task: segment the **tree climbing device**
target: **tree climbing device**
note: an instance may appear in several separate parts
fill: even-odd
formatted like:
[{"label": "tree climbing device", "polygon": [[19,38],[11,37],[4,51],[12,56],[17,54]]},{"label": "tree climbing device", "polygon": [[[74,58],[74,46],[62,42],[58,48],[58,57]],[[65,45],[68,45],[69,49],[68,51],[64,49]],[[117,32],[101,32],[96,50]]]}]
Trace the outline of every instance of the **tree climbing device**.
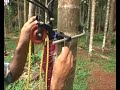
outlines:
[{"label": "tree climbing device", "polygon": [[53,23],[52,23],[54,19],[53,18],[53,10],[54,0],[51,0],[48,4],[48,8],[46,7],[37,0],[32,1],[30,0],[26,0],[37,6],[41,8],[46,12],[47,12],[48,16],[48,23],[44,23],[39,15],[38,17],[37,15],[36,19],[38,22],[38,24],[37,24],[31,28],[30,37],[31,41],[30,39],[29,47],[28,62],[28,75],[26,87],[26,90],[30,90],[30,79],[31,75],[30,77],[31,65],[31,42],[35,43],[37,45],[42,44],[43,46],[42,55],[40,63],[39,78],[39,90],[43,90],[42,79],[42,71],[44,75],[44,77],[43,77],[45,84],[44,89],[46,90],[50,90],[50,85],[52,73],[54,57],[53,59],[53,53],[55,52],[56,46],[54,46],[58,43],[60,43],[66,41],[70,41],[70,40],[81,36],[85,34],[85,33],[84,29],[83,32],[81,34],[70,37],[72,36],[68,36],[66,35],[62,32],[60,32],[54,31],[53,27]]}]

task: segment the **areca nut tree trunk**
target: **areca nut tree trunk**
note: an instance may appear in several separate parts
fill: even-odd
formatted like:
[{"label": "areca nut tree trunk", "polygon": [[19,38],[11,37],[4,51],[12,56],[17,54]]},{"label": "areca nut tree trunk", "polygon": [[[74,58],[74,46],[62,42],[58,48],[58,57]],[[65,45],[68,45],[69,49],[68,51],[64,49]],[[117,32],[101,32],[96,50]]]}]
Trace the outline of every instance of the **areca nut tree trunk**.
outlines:
[{"label": "areca nut tree trunk", "polygon": [[[47,13],[45,11],[45,23],[47,23]],[[48,1],[49,0],[45,0],[45,5],[47,8]]]},{"label": "areca nut tree trunk", "polygon": [[27,14],[26,8],[27,2],[28,1],[24,0],[24,24],[26,22],[27,18],[26,14]]},{"label": "areca nut tree trunk", "polygon": [[86,34],[86,38],[85,42],[87,47],[88,47],[89,38],[90,26],[90,17],[91,5],[91,0],[88,0],[88,11],[87,20],[87,24],[86,29],[87,27]]},{"label": "areca nut tree trunk", "polygon": [[106,17],[104,30],[104,35],[102,47],[102,51],[104,52],[105,47],[106,43],[107,33],[108,26],[109,14],[110,4],[110,0],[108,0],[107,5]]},{"label": "areca nut tree trunk", "polygon": [[91,18],[91,23],[90,27],[91,25],[90,30],[90,37],[89,50],[89,56],[92,56],[93,46],[93,41],[94,33],[94,29],[95,17],[95,12],[96,0],[92,0],[92,5]]},{"label": "areca nut tree trunk", "polygon": [[21,28],[20,21],[20,0],[17,0],[17,4],[18,14],[18,23],[19,31],[21,29],[20,26]]},{"label": "areca nut tree trunk", "polygon": [[108,41],[107,39],[107,44],[109,48],[113,45],[112,44],[113,33],[114,35],[113,30],[115,29],[116,21],[116,8],[115,10],[116,4],[115,6],[116,0],[111,0],[111,4],[110,7],[111,5],[110,14],[109,25],[108,38],[107,37]]},{"label": "areca nut tree trunk", "polygon": [[[35,5],[29,2],[29,10],[28,19],[31,17],[35,15]],[[32,41],[31,48],[31,52],[34,53],[34,43]],[[30,0],[33,1],[35,0]]]},{"label": "areca nut tree trunk", "polygon": [[[58,30],[59,32],[63,32],[65,34],[69,36],[73,36],[77,34],[78,32],[78,30],[80,22],[80,1],[78,0],[58,0],[58,17],[57,24]],[[70,74],[69,73],[69,77],[66,79],[65,83],[64,90],[73,90],[73,83],[75,74],[76,60],[77,44],[77,40],[79,39],[75,38],[77,39],[73,39],[69,42],[66,42],[58,44],[57,45],[57,56],[59,55],[61,51],[63,46],[68,46],[71,50],[73,54],[74,58],[74,67]]]}]

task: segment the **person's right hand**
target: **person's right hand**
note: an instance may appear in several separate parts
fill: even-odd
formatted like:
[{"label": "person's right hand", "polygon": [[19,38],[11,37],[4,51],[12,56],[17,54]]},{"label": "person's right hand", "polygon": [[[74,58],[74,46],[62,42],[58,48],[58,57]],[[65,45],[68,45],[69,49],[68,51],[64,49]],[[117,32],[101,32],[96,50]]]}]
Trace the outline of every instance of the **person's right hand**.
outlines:
[{"label": "person's right hand", "polygon": [[[62,50],[61,54],[58,56],[54,63],[52,75],[51,84],[51,89],[54,89],[52,90],[57,89],[61,89],[63,87],[65,79],[68,77],[73,68],[73,57],[72,53],[69,49],[68,47],[63,47]],[[56,85],[57,82],[59,85]],[[57,86],[54,86],[55,85]]]},{"label": "person's right hand", "polygon": [[37,19],[36,21],[36,16],[34,16],[29,19],[28,20],[23,26],[21,30],[20,38],[21,39],[19,40],[24,42],[25,41],[29,41],[30,40],[29,35],[30,37],[30,31],[32,27],[38,23]]},{"label": "person's right hand", "polygon": [[34,16],[30,18],[23,26],[21,30],[21,32],[18,44],[16,48],[15,53],[13,59],[10,63],[9,66],[13,79],[12,83],[13,82],[16,81],[20,77],[23,72],[24,68],[27,58],[29,46],[30,35],[30,31],[32,27],[38,23],[36,19],[36,16]]}]

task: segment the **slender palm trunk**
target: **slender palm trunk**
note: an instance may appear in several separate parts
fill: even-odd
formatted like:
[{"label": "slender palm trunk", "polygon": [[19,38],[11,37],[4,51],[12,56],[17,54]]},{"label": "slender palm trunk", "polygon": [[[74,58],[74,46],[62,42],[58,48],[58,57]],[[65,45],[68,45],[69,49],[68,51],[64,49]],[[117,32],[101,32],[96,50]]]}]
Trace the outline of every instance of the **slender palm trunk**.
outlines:
[{"label": "slender palm trunk", "polygon": [[87,22],[87,26],[86,37],[86,41],[85,39],[87,48],[88,47],[89,37],[90,28],[89,30],[90,27],[90,13],[91,9],[90,11],[91,7],[90,9],[91,3],[90,5],[91,1],[92,0],[88,0],[88,4],[89,2],[88,7],[88,11]]},{"label": "slender palm trunk", "polygon": [[92,0],[92,5],[91,18],[91,24],[90,33],[90,37],[89,50],[89,55],[92,56],[93,44],[94,31],[94,27],[95,19],[95,12],[96,0]]},{"label": "slender palm trunk", "polygon": [[84,2],[83,5],[83,10],[82,15],[83,13],[82,17],[83,15],[82,19],[83,17],[83,25],[84,23]]},{"label": "slender palm trunk", "polygon": [[[46,11],[45,13],[45,23],[47,23],[47,21],[48,17]],[[47,7],[48,0],[45,0],[45,6]]]},{"label": "slender palm trunk", "polygon": [[112,46],[112,38],[114,33],[113,32],[115,27],[116,21],[115,17],[116,17],[115,13],[116,15],[116,9],[115,8],[116,6],[115,5],[116,1],[115,0],[111,0],[111,4],[110,7],[111,5],[110,14],[109,27],[108,36],[107,40],[108,38],[107,43],[109,48],[110,47]]},{"label": "slender palm trunk", "polygon": [[91,0],[88,0],[88,4],[89,2],[88,7],[88,11],[87,24],[87,30],[89,30],[89,25],[90,27],[89,23],[90,25],[90,4]]},{"label": "slender palm trunk", "polygon": [[24,23],[25,23],[27,19],[26,12],[27,14],[26,9],[26,0],[24,0]]},{"label": "slender palm trunk", "polygon": [[101,0],[100,7],[100,12],[99,10],[100,14],[99,22],[98,31],[98,35],[100,33],[101,29],[101,22],[103,13],[102,9],[103,11],[102,6],[102,0]]},{"label": "slender palm trunk", "polygon": [[[31,3],[29,3],[29,13],[28,18],[29,18],[35,15],[35,6]],[[34,52],[34,44],[33,42],[31,48],[32,46],[31,50],[33,54]],[[30,0],[33,1],[35,0]]]},{"label": "slender palm trunk", "polygon": [[[80,13],[80,1],[78,0],[58,0],[58,24],[57,22],[58,26],[58,31],[63,32],[67,35],[72,36],[77,34],[77,31],[79,27],[80,22],[79,17],[80,17],[79,13],[80,15],[79,11]],[[77,39],[78,38],[74,39],[71,41],[71,45],[68,41],[68,44],[67,42],[61,43],[57,45],[57,55],[59,55],[63,46],[64,46],[64,43],[66,43],[66,46],[70,47],[70,49],[71,49],[74,56],[74,59],[76,59],[77,45]],[[75,73],[76,60],[74,60],[74,66],[73,70],[70,75],[66,80],[65,83],[64,90],[73,90],[73,84]]]},{"label": "slender palm trunk", "polygon": [[106,17],[104,30],[104,36],[103,40],[102,51],[104,52],[105,47],[106,43],[107,33],[108,26],[109,14],[110,2],[110,0],[108,0],[107,6]]},{"label": "slender palm trunk", "polygon": [[18,7],[17,5],[18,9],[18,23],[19,31],[21,29],[20,26],[20,0],[17,0],[17,3]]}]

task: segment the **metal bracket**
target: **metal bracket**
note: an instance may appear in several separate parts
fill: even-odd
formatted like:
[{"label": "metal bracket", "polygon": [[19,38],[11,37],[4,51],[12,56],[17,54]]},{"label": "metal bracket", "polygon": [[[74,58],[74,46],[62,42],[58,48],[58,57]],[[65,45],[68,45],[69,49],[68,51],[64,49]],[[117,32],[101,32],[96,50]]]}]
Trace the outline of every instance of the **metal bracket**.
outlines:
[{"label": "metal bracket", "polygon": [[[53,41],[53,44],[57,44],[68,40],[68,38],[64,38],[59,40]],[[85,34],[84,28],[82,33],[71,37],[71,40],[82,36]]]}]

